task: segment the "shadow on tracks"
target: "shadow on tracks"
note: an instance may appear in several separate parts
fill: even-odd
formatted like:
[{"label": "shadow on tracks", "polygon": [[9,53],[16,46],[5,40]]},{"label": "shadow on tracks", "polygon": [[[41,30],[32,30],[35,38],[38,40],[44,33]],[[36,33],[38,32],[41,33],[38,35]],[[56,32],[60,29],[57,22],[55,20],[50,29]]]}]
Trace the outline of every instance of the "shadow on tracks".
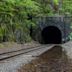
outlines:
[{"label": "shadow on tracks", "polygon": [[54,59],[52,60],[57,59],[58,59],[62,57],[63,55],[66,56],[66,53],[62,51],[63,49],[63,47],[59,45],[55,45],[55,46],[41,55],[40,56],[41,58],[46,59],[51,59],[49,60]]},{"label": "shadow on tracks", "polygon": [[[23,67],[21,70],[23,71],[24,70],[26,72],[31,71],[32,72],[34,69],[34,72],[72,72],[72,67],[70,67],[71,64],[68,60],[68,55],[67,57],[66,52],[62,51],[63,47],[59,45],[55,45],[54,47],[44,53],[39,56],[39,58],[31,62],[31,63],[24,66]],[[20,72],[21,72],[21,71],[20,70]]]}]

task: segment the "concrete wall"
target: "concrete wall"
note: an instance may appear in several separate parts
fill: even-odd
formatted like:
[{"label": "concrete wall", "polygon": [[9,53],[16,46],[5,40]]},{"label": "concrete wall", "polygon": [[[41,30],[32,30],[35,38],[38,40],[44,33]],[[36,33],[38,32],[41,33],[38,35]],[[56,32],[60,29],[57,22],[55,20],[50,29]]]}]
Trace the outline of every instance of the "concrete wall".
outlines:
[{"label": "concrete wall", "polygon": [[35,30],[33,30],[33,39],[42,43],[43,43],[43,42],[42,38],[41,33],[44,28],[48,26],[54,26],[58,28],[61,32],[62,36],[62,42],[65,42],[69,40],[69,38],[68,37],[71,31],[70,26],[70,17],[60,16],[53,16],[51,17],[40,17],[36,19],[38,19],[37,22],[37,26]]}]

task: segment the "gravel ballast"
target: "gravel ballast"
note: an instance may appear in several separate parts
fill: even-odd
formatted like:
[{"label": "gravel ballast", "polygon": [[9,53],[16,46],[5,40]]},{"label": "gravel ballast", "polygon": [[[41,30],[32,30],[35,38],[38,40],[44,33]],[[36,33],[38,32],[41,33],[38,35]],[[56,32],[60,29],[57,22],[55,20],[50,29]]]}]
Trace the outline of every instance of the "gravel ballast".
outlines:
[{"label": "gravel ballast", "polygon": [[35,60],[32,60],[29,64],[23,65],[19,70],[18,68],[18,72],[72,72],[72,41],[69,42],[65,44],[61,45],[58,46],[58,45],[47,51],[41,55]]}]

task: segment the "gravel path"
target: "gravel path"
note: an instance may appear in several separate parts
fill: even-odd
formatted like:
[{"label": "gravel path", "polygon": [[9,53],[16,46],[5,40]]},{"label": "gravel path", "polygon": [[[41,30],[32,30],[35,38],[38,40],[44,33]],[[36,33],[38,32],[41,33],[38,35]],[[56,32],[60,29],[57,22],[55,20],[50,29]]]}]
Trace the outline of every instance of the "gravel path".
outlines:
[{"label": "gravel path", "polygon": [[0,62],[0,72],[17,72],[17,68],[18,69],[24,64],[28,64],[26,63],[32,62],[30,61],[36,58],[36,56],[37,56],[43,53],[49,49],[53,47],[54,46],[50,46],[50,47],[43,48],[35,51],[24,54],[10,59],[3,61]]},{"label": "gravel path", "polygon": [[[0,72],[72,72],[72,59],[71,61],[72,57],[72,41],[69,42],[63,45],[60,46],[62,47],[56,48],[58,47],[51,49],[49,49],[53,46],[49,47],[47,47],[34,52],[26,53],[28,54],[22,55],[14,58],[8,59],[10,60],[1,61],[0,64]],[[37,57],[38,56],[40,57]],[[30,64],[27,64],[28,63]]]},{"label": "gravel path", "polygon": [[41,55],[35,60],[32,60],[31,63],[27,64],[22,66],[21,69],[18,69],[18,72],[72,72],[72,41],[69,42],[60,46],[56,46],[47,51]]},{"label": "gravel path", "polygon": [[8,52],[15,51],[23,49],[29,48],[37,46],[41,45],[40,44],[34,41],[31,41],[33,42],[23,44],[19,44],[12,42],[7,42],[0,44],[0,54],[3,53]]}]

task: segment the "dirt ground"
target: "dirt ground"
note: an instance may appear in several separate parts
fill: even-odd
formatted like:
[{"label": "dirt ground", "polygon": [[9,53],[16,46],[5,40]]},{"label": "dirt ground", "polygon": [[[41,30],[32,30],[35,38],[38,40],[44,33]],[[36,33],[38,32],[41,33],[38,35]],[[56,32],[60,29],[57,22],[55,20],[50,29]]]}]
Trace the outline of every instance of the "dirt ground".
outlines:
[{"label": "dirt ground", "polygon": [[20,44],[21,43],[11,42],[6,42],[0,43],[0,49],[3,48],[1,49],[5,48],[3,49],[8,48],[21,48],[22,46],[22,49],[25,45],[25,49],[27,47],[31,47],[37,45],[38,45],[40,44],[35,41],[31,41],[31,42]]},{"label": "dirt ground", "polygon": [[64,49],[60,46],[56,46],[54,47],[43,54],[38,57],[37,58],[37,59],[32,61],[31,63],[24,65],[19,69],[18,68],[18,72],[72,72],[72,60],[70,59],[69,58],[66,54],[66,52],[61,50]]},{"label": "dirt ground", "polygon": [[7,52],[16,51],[22,49],[28,48],[32,48],[40,45],[40,44],[34,41],[30,41],[32,42],[21,44],[19,44],[15,42],[6,42],[0,43],[0,54],[3,53]]}]

